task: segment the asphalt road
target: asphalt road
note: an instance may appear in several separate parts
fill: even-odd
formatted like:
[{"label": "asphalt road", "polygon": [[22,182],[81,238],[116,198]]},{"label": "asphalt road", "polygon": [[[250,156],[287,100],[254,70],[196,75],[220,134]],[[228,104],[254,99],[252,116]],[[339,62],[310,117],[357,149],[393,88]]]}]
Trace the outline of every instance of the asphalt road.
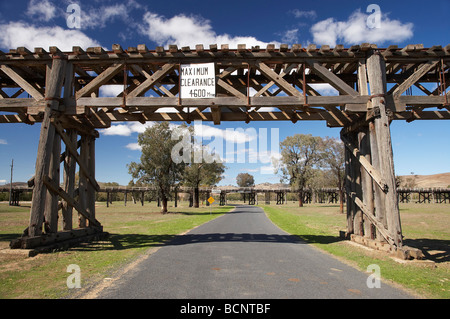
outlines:
[{"label": "asphalt road", "polygon": [[281,230],[268,219],[260,208],[252,206],[238,206],[234,211],[200,226],[184,235],[179,236],[149,256],[97,295],[98,298],[119,298],[124,299],[141,298],[236,299],[263,298],[269,299],[290,298],[413,298],[414,297],[383,282],[380,288],[368,288],[366,282],[369,274],[357,270],[345,264]]}]

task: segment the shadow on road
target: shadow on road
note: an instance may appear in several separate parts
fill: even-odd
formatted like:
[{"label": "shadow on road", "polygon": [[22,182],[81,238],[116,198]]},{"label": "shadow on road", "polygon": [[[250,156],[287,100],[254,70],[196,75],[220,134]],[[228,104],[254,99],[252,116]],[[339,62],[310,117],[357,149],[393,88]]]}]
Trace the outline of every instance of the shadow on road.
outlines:
[{"label": "shadow on road", "polygon": [[[275,243],[305,244],[306,242],[297,236],[291,235],[269,234],[232,233],[231,233],[212,233],[208,234],[162,235],[126,234],[110,234],[109,240],[101,242],[91,243],[83,247],[75,247],[71,250],[121,250],[138,248],[153,247],[176,245],[186,245],[206,243],[235,242]],[[340,239],[339,238],[328,236],[307,236],[303,237],[310,242],[331,243]]]},{"label": "shadow on road", "polygon": [[304,243],[302,240],[295,236],[288,235],[270,234],[262,234],[240,233],[211,233],[209,234],[188,234],[180,236],[176,236],[168,245],[183,245],[200,243],[219,242],[254,242],[277,243]]}]

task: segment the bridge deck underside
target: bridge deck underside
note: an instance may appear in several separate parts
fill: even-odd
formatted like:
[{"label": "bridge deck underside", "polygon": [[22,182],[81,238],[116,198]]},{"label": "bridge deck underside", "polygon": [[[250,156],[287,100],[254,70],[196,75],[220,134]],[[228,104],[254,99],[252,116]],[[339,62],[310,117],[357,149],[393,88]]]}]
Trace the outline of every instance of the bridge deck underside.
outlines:
[{"label": "bridge deck underside", "polygon": [[[113,122],[132,121],[212,121],[217,124],[223,121],[276,121],[323,120],[331,127],[344,127],[364,120],[372,115],[371,97],[357,77],[366,72],[365,67],[367,55],[377,49],[386,62],[386,81],[389,85],[386,100],[392,119],[409,121],[423,119],[449,119],[450,115],[446,90],[450,82],[448,70],[450,62],[449,46],[428,48],[418,45],[410,45],[400,49],[395,46],[378,50],[375,45],[363,44],[348,48],[323,46],[319,48],[313,45],[303,48],[299,45],[275,47],[270,45],[265,48],[239,46],[238,50],[230,50],[226,44],[219,48],[213,44],[208,50],[199,45],[195,48],[170,46],[168,50],[161,48],[151,51],[142,45],[126,50],[115,44],[110,52],[100,48],[89,48],[85,51],[75,46],[72,52],[61,52],[55,47],[51,47],[49,52],[37,47],[33,52],[25,48],[14,49],[7,53],[0,52],[0,123],[32,123],[43,121],[43,111],[48,102],[45,98],[46,81],[53,58],[60,57],[68,61],[63,97],[59,106],[60,118],[64,127],[108,128]],[[180,96],[180,64],[215,62],[216,98],[188,98]]]}]

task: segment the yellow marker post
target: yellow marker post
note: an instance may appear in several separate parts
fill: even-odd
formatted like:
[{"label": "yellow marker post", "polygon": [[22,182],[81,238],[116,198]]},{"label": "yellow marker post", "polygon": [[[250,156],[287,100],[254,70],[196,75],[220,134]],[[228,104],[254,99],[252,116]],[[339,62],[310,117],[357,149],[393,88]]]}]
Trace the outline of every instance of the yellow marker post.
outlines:
[{"label": "yellow marker post", "polygon": [[213,197],[211,197],[213,196],[209,197],[207,201],[210,203],[210,216],[212,214],[211,210],[212,212],[212,203],[215,201]]}]

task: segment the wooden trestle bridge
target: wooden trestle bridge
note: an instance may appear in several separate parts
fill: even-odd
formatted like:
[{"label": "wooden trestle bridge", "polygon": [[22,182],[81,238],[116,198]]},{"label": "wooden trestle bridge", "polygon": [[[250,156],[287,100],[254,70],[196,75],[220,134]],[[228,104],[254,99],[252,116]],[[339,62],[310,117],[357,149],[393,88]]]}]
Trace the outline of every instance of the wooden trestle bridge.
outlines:
[{"label": "wooden trestle bridge", "polygon": [[[219,124],[224,121],[290,121],[294,123],[307,120],[325,121],[329,127],[342,127],[341,137],[346,147],[347,236],[365,243],[382,244],[405,258],[413,257],[414,249],[404,246],[397,197],[390,131],[390,121],[449,120],[450,115],[447,89],[449,85],[450,45],[425,48],[421,45],[381,48],[365,43],[346,48],[342,45],[317,47],[312,44],[304,48],[297,44],[248,48],[243,44],[231,49],[228,45],[197,45],[193,48],[171,45],[150,50],[144,45],[125,49],[116,44],[109,52],[100,47],[88,48],[73,47],[72,52],[62,52],[56,47],[36,48],[32,51],[23,47],[0,53],[0,123],[41,123],[29,225],[21,239],[15,241],[15,248],[30,248],[89,234],[101,234],[103,229],[95,214],[95,192],[101,190],[95,178],[95,141],[99,136],[97,129],[110,127],[113,122],[138,121],[176,121],[189,123],[194,120],[209,121]],[[207,98],[192,98],[180,95],[180,70],[185,64],[214,63],[215,96]],[[100,88],[109,85],[122,85],[124,90],[115,97],[100,97]],[[314,84],[328,84],[340,94],[335,96],[321,96]],[[78,229],[74,229],[71,221],[74,208],[81,216]],[[58,205],[61,200],[62,230],[58,229]],[[79,184],[75,186],[75,174],[77,165],[80,172]],[[61,162],[65,162],[63,172],[59,171]],[[165,111],[167,107],[172,108],[172,112]]]},{"label": "wooden trestle bridge", "polygon": [[[227,204],[227,194],[232,193],[239,193],[243,194],[243,199],[245,203],[247,199],[250,205],[258,203],[258,194],[263,195],[264,203],[270,204],[273,193],[275,196],[275,201],[277,205],[287,204],[287,194],[289,193],[298,195],[298,190],[288,187],[272,187],[268,188],[250,187],[200,187],[199,192],[204,200],[215,194],[219,199],[219,205],[223,206]],[[450,188],[397,188],[398,200],[401,203],[430,203],[443,204],[450,203]],[[156,187],[138,187],[116,186],[100,187],[99,193],[105,193],[107,206],[113,202],[113,194],[119,193],[124,194],[124,204],[126,205],[130,194],[132,199],[135,203],[139,201],[143,205],[145,200],[146,194],[151,194],[148,200],[153,200],[158,202],[158,208],[160,205],[160,200],[158,196]],[[304,197],[302,203],[339,203],[339,188],[331,188],[311,189],[307,188],[302,190]],[[15,186],[11,188],[7,187],[0,187],[0,191],[5,193],[10,192],[12,195],[10,201],[11,206],[20,206],[20,195],[24,193],[33,193],[33,187],[21,186]],[[173,191],[174,207],[177,207],[178,196],[184,193],[189,195],[189,206],[193,207],[193,199],[194,189],[191,187],[186,187],[180,186]]]}]

